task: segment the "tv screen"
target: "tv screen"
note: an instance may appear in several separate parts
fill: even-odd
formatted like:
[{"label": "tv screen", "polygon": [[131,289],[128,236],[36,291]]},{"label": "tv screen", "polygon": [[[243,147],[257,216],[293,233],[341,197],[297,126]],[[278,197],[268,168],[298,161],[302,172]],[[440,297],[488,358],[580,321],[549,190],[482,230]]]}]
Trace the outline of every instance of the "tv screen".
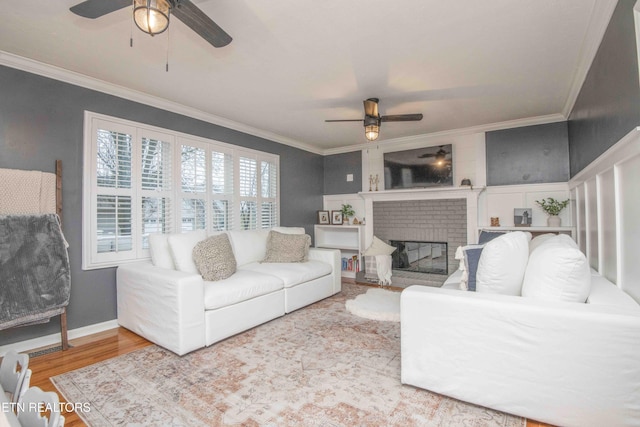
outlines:
[{"label": "tv screen", "polygon": [[453,186],[453,177],[452,144],[394,152],[384,153],[384,181],[386,190],[443,186]]}]

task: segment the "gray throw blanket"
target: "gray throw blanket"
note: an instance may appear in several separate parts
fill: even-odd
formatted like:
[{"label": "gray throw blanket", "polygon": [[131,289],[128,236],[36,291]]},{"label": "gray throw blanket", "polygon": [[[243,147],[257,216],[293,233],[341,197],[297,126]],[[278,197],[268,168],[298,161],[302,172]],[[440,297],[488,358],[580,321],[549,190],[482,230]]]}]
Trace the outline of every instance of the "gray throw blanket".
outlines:
[{"label": "gray throw blanket", "polygon": [[51,317],[62,313],[69,301],[70,289],[70,273],[69,260],[65,241],[61,231],[57,215],[53,214],[40,215],[0,216],[0,330],[12,327],[35,323],[47,322]]}]

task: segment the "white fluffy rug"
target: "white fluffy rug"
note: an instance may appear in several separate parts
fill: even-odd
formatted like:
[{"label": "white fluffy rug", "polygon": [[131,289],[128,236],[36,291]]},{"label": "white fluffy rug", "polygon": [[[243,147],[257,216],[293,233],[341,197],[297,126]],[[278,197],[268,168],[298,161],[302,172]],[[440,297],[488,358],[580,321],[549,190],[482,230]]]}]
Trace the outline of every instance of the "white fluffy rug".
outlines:
[{"label": "white fluffy rug", "polygon": [[368,289],[365,294],[361,294],[355,297],[355,299],[347,300],[345,304],[347,311],[357,316],[373,320],[400,322],[400,297],[401,293],[377,288]]}]

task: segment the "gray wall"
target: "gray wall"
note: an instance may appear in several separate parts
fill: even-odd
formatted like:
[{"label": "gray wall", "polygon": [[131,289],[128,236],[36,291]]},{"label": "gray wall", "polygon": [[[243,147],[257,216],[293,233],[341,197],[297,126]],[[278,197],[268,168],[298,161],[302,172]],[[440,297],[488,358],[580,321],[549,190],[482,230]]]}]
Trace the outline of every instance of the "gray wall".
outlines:
[{"label": "gray wall", "polygon": [[[361,151],[326,156],[324,156],[324,194],[345,194],[356,193],[362,191],[362,155]],[[348,183],[346,179],[347,174],[353,174],[353,181]]]},{"label": "gray wall", "polygon": [[633,6],[636,0],[620,0],[613,15],[569,118],[569,144],[571,177],[575,175],[634,128],[640,124],[640,92],[635,32],[633,14]]},{"label": "gray wall", "polygon": [[567,182],[569,178],[569,158],[567,122],[531,126],[490,132],[486,132],[486,150],[487,182],[488,186],[560,182]]},{"label": "gray wall", "polygon": [[[310,234],[316,219],[316,211],[322,208],[323,180],[323,157],[318,155],[201,121],[113,96],[6,67],[0,67],[0,167],[54,172],[55,159],[63,159],[63,227],[68,241],[71,266],[72,288],[68,319],[70,329],[115,319],[116,311],[115,268],[81,271],[82,172],[83,117],[84,109],[105,114],[280,155],[281,225],[304,226]],[[6,344],[58,332],[59,326],[57,318],[49,324],[0,331],[0,344]]]}]

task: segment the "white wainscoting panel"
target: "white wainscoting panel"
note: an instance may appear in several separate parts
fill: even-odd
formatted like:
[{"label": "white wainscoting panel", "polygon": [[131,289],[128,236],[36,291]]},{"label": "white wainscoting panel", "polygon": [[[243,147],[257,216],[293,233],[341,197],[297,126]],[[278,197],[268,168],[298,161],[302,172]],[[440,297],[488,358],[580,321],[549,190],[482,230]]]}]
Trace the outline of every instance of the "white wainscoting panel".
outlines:
[{"label": "white wainscoting panel", "polygon": [[599,210],[598,214],[600,235],[598,253],[603,254],[599,259],[600,264],[598,269],[603,276],[615,283],[617,282],[617,256],[616,243],[617,239],[616,230],[615,184],[614,170],[610,169],[598,176],[598,204]]},{"label": "white wainscoting panel", "polygon": [[596,178],[594,177],[585,183],[586,209],[586,215],[587,237],[586,241],[587,245],[587,257],[592,268],[599,270],[598,251],[598,228],[597,189]]},{"label": "white wainscoting panel", "polygon": [[618,142],[570,180],[569,185],[572,196],[575,200],[577,234],[580,247],[586,254],[593,268],[613,282],[640,303],[640,217],[640,128],[636,128]]},{"label": "white wainscoting panel", "polygon": [[[621,256],[619,283],[623,289],[640,302],[640,174],[640,152],[638,154],[616,166],[619,185],[619,199],[620,243],[619,248]],[[636,143],[640,145],[640,140]]]}]

